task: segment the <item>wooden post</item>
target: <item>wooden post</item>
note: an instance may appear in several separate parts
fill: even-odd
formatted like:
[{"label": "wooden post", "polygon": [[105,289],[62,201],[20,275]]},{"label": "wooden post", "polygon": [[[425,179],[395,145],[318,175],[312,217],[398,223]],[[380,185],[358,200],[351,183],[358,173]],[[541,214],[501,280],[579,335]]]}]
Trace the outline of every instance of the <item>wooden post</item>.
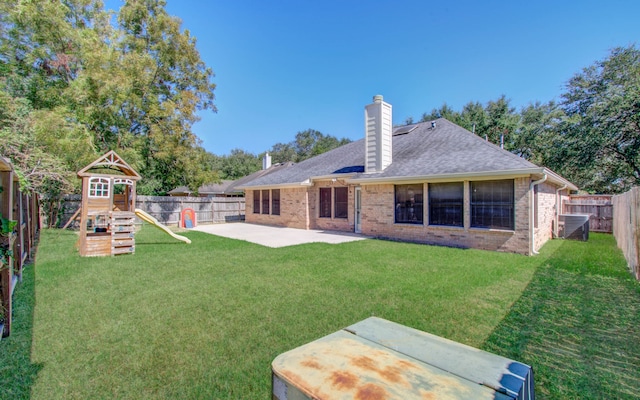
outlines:
[{"label": "wooden post", "polygon": [[[12,299],[11,295],[12,283],[12,266],[13,260],[8,256],[6,265],[0,264],[1,300],[0,305],[3,309],[4,319],[4,328],[2,334],[3,338],[7,336],[11,333],[12,317]],[[12,219],[13,215],[13,170],[0,172],[1,184],[3,189],[0,195],[2,197],[1,208],[1,215],[3,218]],[[9,243],[9,249],[13,244]]]},{"label": "wooden post", "polygon": [[630,199],[633,218],[632,219],[633,232],[631,236],[632,244],[635,248],[635,258],[631,260],[633,271],[636,279],[640,281],[640,187],[636,187],[632,189]]},{"label": "wooden post", "polygon": [[24,255],[24,242],[25,238],[24,235],[25,231],[23,210],[23,197],[19,188],[19,181],[15,180],[14,183],[14,217],[13,219],[17,221],[17,237],[14,246],[14,272],[20,281],[21,279],[23,262],[24,260],[23,253]]},{"label": "wooden post", "polygon": [[65,229],[77,218],[80,213],[82,209],[80,206],[72,216],[69,220],[63,227],[62,229],[64,230]]}]

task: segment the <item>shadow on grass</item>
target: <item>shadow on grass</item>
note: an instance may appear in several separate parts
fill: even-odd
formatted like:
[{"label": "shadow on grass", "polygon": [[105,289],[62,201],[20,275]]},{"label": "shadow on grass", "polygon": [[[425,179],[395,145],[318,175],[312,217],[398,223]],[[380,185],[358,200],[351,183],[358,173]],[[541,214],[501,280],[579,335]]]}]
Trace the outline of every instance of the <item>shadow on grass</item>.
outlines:
[{"label": "shadow on grass", "polygon": [[512,307],[509,313],[486,340],[482,349],[534,366],[536,392],[540,399],[592,399],[601,398],[636,399],[640,390],[640,286],[630,278],[613,239],[599,236],[591,243],[565,241],[537,271],[520,298]]},{"label": "shadow on grass", "polygon": [[16,287],[13,297],[13,323],[11,335],[0,342],[0,386],[1,390],[0,397],[8,399],[28,399],[31,395],[31,389],[35,382],[39,371],[43,368],[43,364],[32,363],[31,356],[33,337],[34,310],[35,306],[35,277],[34,264],[29,264],[23,271],[23,281]]}]

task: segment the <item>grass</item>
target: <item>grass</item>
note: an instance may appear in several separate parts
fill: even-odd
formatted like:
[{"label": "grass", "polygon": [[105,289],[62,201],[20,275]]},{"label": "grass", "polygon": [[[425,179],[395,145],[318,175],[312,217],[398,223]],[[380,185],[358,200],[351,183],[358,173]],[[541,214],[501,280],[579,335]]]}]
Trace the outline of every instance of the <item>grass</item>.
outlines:
[{"label": "grass", "polygon": [[43,231],[36,262],[26,270],[24,280],[15,293],[14,333],[0,343],[0,397],[43,399],[130,398],[177,398],[262,399],[270,397],[270,362],[281,353],[374,315],[494,352],[533,365],[539,398],[634,398],[640,391],[640,288],[630,277],[610,235],[592,235],[588,243],[552,241],[536,257],[371,240],[334,245],[312,244],[273,249],[196,232],[186,233],[194,242],[189,247],[146,225],[136,236],[136,255],[99,258],[80,258],[74,247],[76,236],[73,232]]},{"label": "grass", "polygon": [[513,307],[511,311],[485,343],[484,348],[535,366],[537,395],[541,398],[558,399],[600,399],[604,398],[637,399],[640,394],[640,285],[632,279],[618,251],[613,251],[614,241],[611,236],[592,235],[588,243],[565,241],[537,271],[527,289]]}]

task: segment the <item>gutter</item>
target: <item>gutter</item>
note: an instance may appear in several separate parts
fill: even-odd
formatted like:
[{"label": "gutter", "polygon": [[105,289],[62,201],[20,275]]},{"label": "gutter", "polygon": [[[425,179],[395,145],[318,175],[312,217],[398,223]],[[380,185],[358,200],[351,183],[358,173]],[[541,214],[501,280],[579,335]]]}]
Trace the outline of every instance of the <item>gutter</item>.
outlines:
[{"label": "gutter", "polygon": [[561,205],[562,205],[560,200],[559,202],[559,192],[567,188],[568,186],[566,183],[565,185],[557,189],[556,190],[556,204],[554,230],[554,235],[557,239],[558,235],[558,229],[560,210]]},{"label": "gutter", "polygon": [[257,185],[253,185],[249,186],[243,185],[235,187],[234,189],[239,190],[250,190],[273,189],[296,188],[310,186],[314,185],[308,180],[301,182],[293,183],[273,184]]},{"label": "gutter", "polygon": [[317,176],[311,176],[308,180],[312,182],[314,181],[321,180],[339,179],[344,180],[348,180],[355,175],[357,174],[354,173],[344,173],[340,174],[333,174]]},{"label": "gutter", "polygon": [[312,176],[305,180],[300,182],[297,182],[278,184],[252,185],[248,186],[245,185],[236,187],[236,189],[249,190],[253,190],[277,188],[293,188],[313,186],[313,182],[319,180],[335,180],[339,179],[350,183],[350,177],[354,176],[354,173],[350,173],[346,174],[333,174],[318,176]]},{"label": "gutter", "polygon": [[361,184],[374,183],[383,183],[414,182],[442,180],[465,180],[471,178],[478,178],[480,177],[490,179],[497,177],[505,178],[508,177],[521,177],[536,174],[546,174],[545,168],[526,168],[526,169],[495,171],[485,171],[469,173],[469,172],[456,173],[432,175],[412,176],[402,177],[404,176],[391,176],[376,178],[360,178],[350,179],[348,183],[357,183]]},{"label": "gutter", "polygon": [[534,217],[535,205],[534,187],[546,181],[548,176],[544,173],[543,177],[536,181],[532,181],[529,187],[530,203],[529,218],[530,240],[530,255],[535,255],[539,254],[535,249],[535,230]]}]

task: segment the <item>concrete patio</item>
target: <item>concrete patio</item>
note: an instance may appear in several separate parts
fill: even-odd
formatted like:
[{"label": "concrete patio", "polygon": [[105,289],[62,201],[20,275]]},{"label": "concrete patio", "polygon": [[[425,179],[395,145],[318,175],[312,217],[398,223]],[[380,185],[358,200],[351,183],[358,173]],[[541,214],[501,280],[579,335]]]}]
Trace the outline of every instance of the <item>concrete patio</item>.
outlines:
[{"label": "concrete patio", "polygon": [[367,239],[364,235],[346,232],[312,230],[308,230],[243,223],[226,223],[224,224],[198,225],[193,230],[235,239],[247,241],[269,247],[275,248],[315,242],[336,244]]}]

